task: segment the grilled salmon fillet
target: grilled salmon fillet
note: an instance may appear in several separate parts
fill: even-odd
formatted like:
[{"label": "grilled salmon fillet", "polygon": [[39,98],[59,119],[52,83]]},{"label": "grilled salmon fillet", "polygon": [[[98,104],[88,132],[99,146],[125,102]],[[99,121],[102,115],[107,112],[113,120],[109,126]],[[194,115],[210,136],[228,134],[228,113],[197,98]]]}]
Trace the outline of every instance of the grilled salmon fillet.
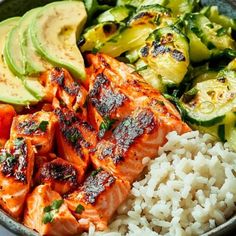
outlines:
[{"label": "grilled salmon fillet", "polygon": [[[126,99],[120,107],[124,106],[126,111],[120,115],[119,107],[114,110],[115,114],[115,118],[113,113],[106,114],[106,120],[117,119],[117,121],[112,128],[96,146],[96,150],[92,155],[92,162],[96,168],[101,167],[106,170],[121,178],[131,182],[135,180],[142,171],[144,167],[142,161],[144,157],[154,158],[157,154],[158,148],[166,142],[166,134],[174,130],[181,134],[191,130],[181,119],[180,115],[171,103],[162,96],[160,92],[154,89],[148,84],[138,74],[133,73],[133,69],[122,63],[104,54],[90,54],[87,56],[90,64],[90,81],[96,81],[90,85],[89,98],[95,117],[101,115],[104,123],[104,115],[101,111],[101,108],[108,110],[114,107],[112,102],[107,102],[110,98],[103,99],[102,97],[106,90],[108,85],[120,92]],[[99,91],[97,97],[93,97],[94,91]],[[99,124],[100,121],[94,120]]]},{"label": "grilled salmon fillet", "polygon": [[13,118],[16,114],[15,110],[14,110],[13,106],[6,104],[0,104],[0,148],[4,146],[5,142],[9,139],[10,135],[10,130]]},{"label": "grilled salmon fillet", "polygon": [[38,231],[40,235],[55,236],[67,236],[72,235],[79,234],[79,224],[69,210],[67,206],[59,194],[51,189],[49,185],[38,185],[33,191],[27,198],[25,212],[23,221],[24,225],[34,230]]},{"label": "grilled salmon fillet", "polygon": [[101,169],[99,169],[92,172],[86,179],[82,186],[77,190],[65,198],[66,203],[77,219],[80,225],[81,229],[88,230],[90,222],[94,224],[97,230],[102,230],[106,229],[109,221],[119,205],[125,200],[130,190],[130,185],[128,181],[124,181],[119,179],[115,177],[111,174]]},{"label": "grilled salmon fillet", "polygon": [[59,109],[59,108],[54,111],[57,116],[59,124],[56,137],[59,156],[61,157],[69,162],[74,163],[81,172],[82,173],[88,166],[90,159],[90,151],[96,146],[97,140],[97,134],[91,125],[87,122],[79,117],[77,113],[64,108],[65,109]]},{"label": "grilled salmon fillet", "polygon": [[16,138],[7,142],[4,149],[1,149],[0,154],[1,163],[0,166],[0,204],[3,209],[12,216],[18,219],[21,215],[26,197],[29,191],[31,184],[34,165],[34,153],[33,148],[30,141],[23,138]]},{"label": "grilled salmon fillet", "polygon": [[22,137],[24,137],[30,140],[31,140],[32,144],[35,145],[37,152],[38,155],[42,155],[52,151],[54,136],[56,128],[57,122],[57,120],[53,112],[50,112],[40,111],[32,114],[20,115],[14,117],[11,129],[11,138]]},{"label": "grilled salmon fillet", "polygon": [[[156,90],[146,83],[143,78],[133,71],[133,69],[123,63],[118,61],[115,59],[103,54],[88,54],[87,57],[89,64],[90,62],[89,74],[88,76],[90,81],[89,96],[89,111],[91,114],[93,124],[100,130],[102,122],[109,120],[121,121],[139,107],[145,107],[143,108],[151,107],[154,113],[167,124],[167,129],[169,124],[175,126],[176,130],[181,133],[189,131],[191,129],[182,121],[178,112],[172,104],[162,96],[160,92]],[[173,129],[168,129],[169,131]]]},{"label": "grilled salmon fillet", "polygon": [[80,170],[74,165],[60,158],[57,158],[53,160],[53,161],[45,163],[42,166],[39,170],[36,176],[37,181],[40,185],[46,183],[50,185],[52,189],[62,195],[70,191],[71,192],[77,188],[82,181],[84,176],[84,172]]},{"label": "grilled salmon fillet", "polygon": [[48,71],[43,74],[42,75],[40,79],[48,92],[49,96],[48,100],[52,100],[54,108],[62,107],[66,107],[69,109],[77,112],[80,113],[83,118],[86,118],[87,114],[86,106],[87,92],[85,88],[71,77],[70,73],[66,70],[61,68],[56,67],[51,70]]}]

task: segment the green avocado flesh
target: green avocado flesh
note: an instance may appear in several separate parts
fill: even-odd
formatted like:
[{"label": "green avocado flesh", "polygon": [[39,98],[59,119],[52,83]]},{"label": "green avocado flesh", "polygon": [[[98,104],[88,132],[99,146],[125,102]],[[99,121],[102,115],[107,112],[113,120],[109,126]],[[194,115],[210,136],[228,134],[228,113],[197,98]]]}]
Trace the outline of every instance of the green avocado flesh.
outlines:
[{"label": "green avocado flesh", "polygon": [[[13,74],[9,68],[6,62],[4,55],[1,55],[0,60],[0,101],[12,104],[19,105],[29,105],[33,103],[37,103],[38,99],[29,92],[26,88],[23,81]],[[3,52],[4,50],[4,46],[6,42],[6,39],[9,33],[18,23],[20,18],[16,17],[15,18],[11,18],[0,23],[0,51]]]},{"label": "green avocado flesh", "polygon": [[36,8],[27,12],[22,18],[19,24],[19,39],[21,47],[24,63],[25,68],[24,68],[27,75],[34,75],[43,72],[52,67],[52,65],[41,57],[37,52],[33,44],[30,33],[29,26],[41,8]]},{"label": "green avocado flesh", "polygon": [[66,1],[64,2],[56,2],[49,4],[42,8],[34,19],[30,27],[31,35],[33,43],[39,54],[54,65],[63,67],[69,70],[76,79],[80,79],[84,80],[86,76],[83,58],[76,44],[77,35],[79,35],[82,30],[87,18],[87,14],[83,3],[78,1]]},{"label": "green avocado flesh", "polygon": [[25,75],[25,71],[24,64],[23,55],[21,49],[21,47],[19,41],[19,29],[17,26],[13,28],[8,35],[5,45],[4,52],[4,56],[8,65],[10,69],[14,74],[18,76]]}]

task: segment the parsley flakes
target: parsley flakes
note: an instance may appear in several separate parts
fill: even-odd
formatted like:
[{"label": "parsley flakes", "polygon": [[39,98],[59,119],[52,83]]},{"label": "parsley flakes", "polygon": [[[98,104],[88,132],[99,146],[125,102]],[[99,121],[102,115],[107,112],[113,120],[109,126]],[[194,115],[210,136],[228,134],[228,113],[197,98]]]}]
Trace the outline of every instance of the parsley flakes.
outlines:
[{"label": "parsley flakes", "polygon": [[79,204],[76,208],[75,211],[77,214],[81,214],[85,209],[83,205]]},{"label": "parsley flakes", "polygon": [[54,200],[51,205],[45,207],[43,211],[44,213],[43,217],[42,222],[45,224],[53,222],[54,217],[55,213],[56,213],[60,210],[59,209],[63,203],[65,201],[62,199],[58,199],[60,200]]}]

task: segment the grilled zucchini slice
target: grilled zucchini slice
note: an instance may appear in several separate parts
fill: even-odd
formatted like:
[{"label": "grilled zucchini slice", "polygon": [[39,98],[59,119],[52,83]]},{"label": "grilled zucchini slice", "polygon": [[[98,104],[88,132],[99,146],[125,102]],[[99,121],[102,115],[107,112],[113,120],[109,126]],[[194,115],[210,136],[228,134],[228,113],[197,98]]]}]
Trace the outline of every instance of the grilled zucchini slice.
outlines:
[{"label": "grilled zucchini slice", "polygon": [[177,16],[188,13],[192,12],[198,5],[199,4],[199,0],[173,0],[168,2],[166,6],[166,7],[170,8],[175,16]]},{"label": "grilled zucchini slice", "polygon": [[109,21],[114,22],[118,22],[118,23],[126,20],[130,17],[135,10],[135,8],[130,6],[117,6],[115,7],[110,9],[106,11],[99,15],[97,19],[98,23],[107,22]]},{"label": "grilled zucchini slice", "polygon": [[113,37],[102,46],[99,51],[107,54],[114,57],[120,56],[123,52],[129,51],[144,45],[146,39],[149,35],[152,32],[156,29],[165,25],[166,25],[170,20],[172,24],[172,19],[170,14],[170,10],[159,5],[152,5],[148,6],[144,6],[140,8],[137,12],[129,21],[126,28],[122,30],[120,34]]},{"label": "grilled zucchini slice", "polygon": [[140,50],[140,57],[161,77],[164,84],[179,84],[183,79],[188,69],[189,63],[189,46],[187,37],[176,28],[173,26],[169,26],[171,27],[166,27],[156,30],[150,35],[146,41],[146,45]]},{"label": "grilled zucchini slice", "polygon": [[160,76],[151,68],[141,59],[139,59],[135,64],[136,68],[136,72],[138,72],[144,79],[147,83],[148,83],[154,88],[164,93],[165,87],[162,80],[161,76]]},{"label": "grilled zucchini slice", "polygon": [[235,42],[232,38],[229,31],[225,28],[215,23],[210,21],[207,17],[200,13],[192,13],[194,14],[189,14],[186,18],[189,30],[196,34],[197,37],[201,39],[202,42],[206,45],[209,50],[216,49],[220,50],[229,49],[235,49],[236,45],[235,46]]},{"label": "grilled zucchini slice", "polygon": [[216,79],[205,80],[198,83],[190,90],[184,94],[181,98],[180,102],[181,108],[185,114],[186,118],[190,123],[201,126],[209,127],[219,123],[223,120],[228,113],[233,111],[236,107],[236,92],[235,94],[236,86],[236,71],[229,70],[225,69],[217,74]]},{"label": "grilled zucchini slice", "polygon": [[217,24],[221,25],[226,28],[233,28],[231,29],[236,30],[236,19],[233,19],[219,13],[218,6],[205,6],[201,11],[204,15],[210,19],[210,21],[211,21]]},{"label": "grilled zucchini slice", "polygon": [[92,51],[94,52],[98,51],[102,47],[105,42],[109,40],[116,35],[118,35],[121,29],[122,29],[122,25],[118,23],[114,22],[103,22],[101,23],[91,27],[87,28],[85,32],[80,38],[78,42],[78,46],[79,46],[82,52],[88,51]]}]

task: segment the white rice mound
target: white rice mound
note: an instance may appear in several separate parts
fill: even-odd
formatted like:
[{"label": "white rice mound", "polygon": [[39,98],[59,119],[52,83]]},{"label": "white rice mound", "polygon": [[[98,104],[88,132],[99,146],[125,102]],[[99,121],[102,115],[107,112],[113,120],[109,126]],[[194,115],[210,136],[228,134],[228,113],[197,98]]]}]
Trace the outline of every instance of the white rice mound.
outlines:
[{"label": "white rice mound", "polygon": [[147,168],[143,179],[134,183],[129,197],[125,203],[120,206],[115,217],[109,227],[109,231],[103,232],[95,232],[95,227],[91,225],[89,232],[83,235],[96,236],[119,236],[123,235],[132,236],[145,236],[168,235],[174,236],[191,235],[200,235],[221,224],[227,220],[233,214],[236,209],[236,153],[228,149],[227,143],[223,144],[219,142],[215,142],[212,136],[206,134],[202,135],[197,131],[193,131],[180,136],[175,132],[169,133],[167,137],[168,141],[159,151],[156,159],[149,161],[145,160],[147,162]]}]

